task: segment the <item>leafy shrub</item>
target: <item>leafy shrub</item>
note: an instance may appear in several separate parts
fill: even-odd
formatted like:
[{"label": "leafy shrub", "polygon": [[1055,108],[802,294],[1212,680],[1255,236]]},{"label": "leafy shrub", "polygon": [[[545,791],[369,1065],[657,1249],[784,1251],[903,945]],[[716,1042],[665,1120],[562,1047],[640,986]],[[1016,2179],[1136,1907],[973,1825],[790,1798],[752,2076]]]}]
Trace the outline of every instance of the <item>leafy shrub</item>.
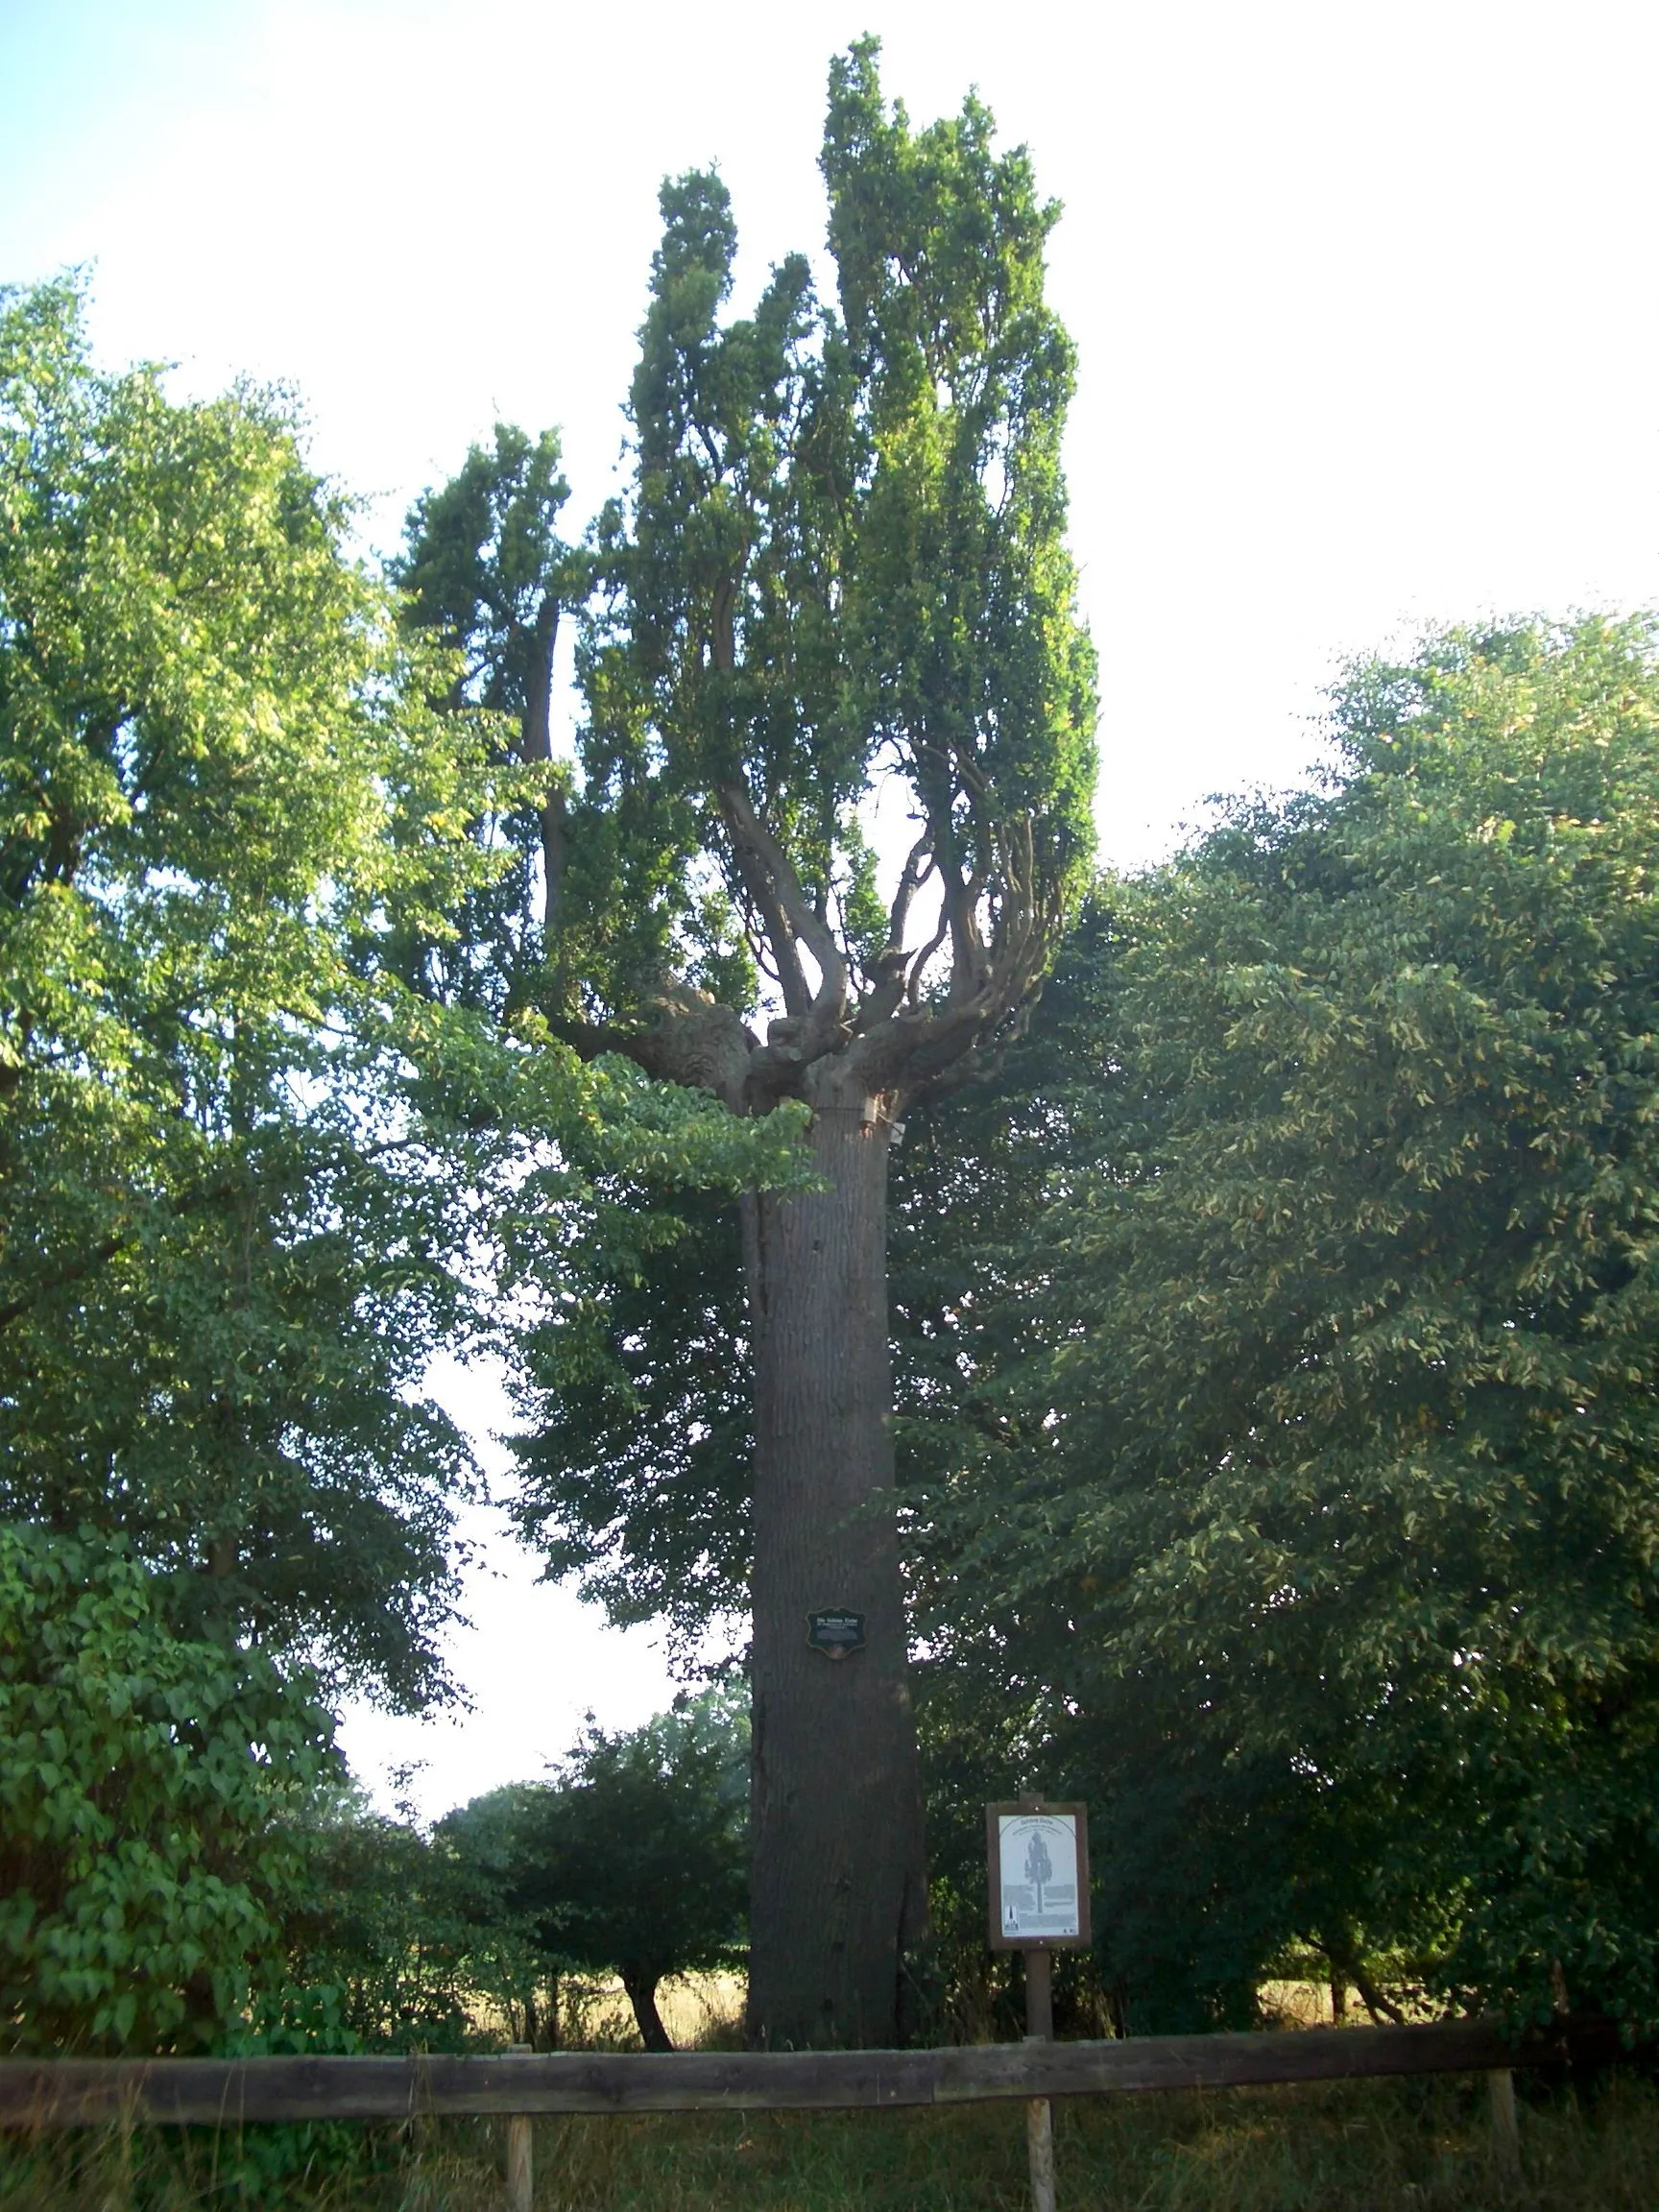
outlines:
[{"label": "leafy shrub", "polygon": [[158,1584],[120,1540],[0,1523],[0,2034],[12,2048],[178,2049],[220,2039],[247,2005],[283,1901],[299,1890],[304,1857],[282,1816],[333,1767],[332,1724],[304,1679],[282,1675],[262,1652],[180,1640],[166,1626]]}]

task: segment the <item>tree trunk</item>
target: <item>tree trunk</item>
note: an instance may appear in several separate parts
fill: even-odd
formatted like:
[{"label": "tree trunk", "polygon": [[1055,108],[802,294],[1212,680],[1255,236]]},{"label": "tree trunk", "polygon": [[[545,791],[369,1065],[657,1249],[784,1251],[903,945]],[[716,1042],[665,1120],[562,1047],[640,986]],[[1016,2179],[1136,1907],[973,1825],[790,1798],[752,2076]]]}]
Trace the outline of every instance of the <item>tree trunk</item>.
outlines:
[{"label": "tree trunk", "polygon": [[[748,2036],[754,2046],[775,2049],[890,2045],[898,2039],[902,1956],[926,1927],[926,1887],[920,1775],[906,1670],[906,1624],[891,1494],[894,1476],[886,1281],[887,1113],[839,1054],[816,1063],[808,1078],[813,1163],[830,1186],[824,1192],[784,1198],[762,1193],[745,1207],[745,1239],[754,1340],[757,1441],[753,1649],[752,1895]],[[864,1647],[835,1659],[808,1646],[808,1614],[834,1609],[864,1615]]]},{"label": "tree trunk", "polygon": [[657,2008],[656,1992],[660,1977],[654,1973],[624,1968],[621,1976],[645,2049],[651,2052],[671,2052],[674,2048]]}]

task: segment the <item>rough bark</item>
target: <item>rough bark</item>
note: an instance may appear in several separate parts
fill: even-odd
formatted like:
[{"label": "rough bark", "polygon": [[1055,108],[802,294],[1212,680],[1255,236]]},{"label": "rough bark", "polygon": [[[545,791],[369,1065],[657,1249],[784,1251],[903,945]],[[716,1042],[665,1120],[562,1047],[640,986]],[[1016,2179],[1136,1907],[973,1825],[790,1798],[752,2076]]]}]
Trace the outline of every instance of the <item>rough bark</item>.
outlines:
[{"label": "rough bark", "polygon": [[[902,1954],[925,1927],[926,1890],[920,1774],[906,1675],[906,1623],[891,1494],[894,1480],[886,1283],[887,1101],[868,1094],[852,1056],[830,1056],[808,1070],[812,1158],[829,1188],[803,1197],[757,1196],[747,1203],[745,1238],[754,1341],[757,1443],[754,1577],[751,1969],[748,2028],[751,2043],[774,2050],[894,2043],[898,2034]],[[807,1645],[808,1613],[836,1607],[864,1614],[866,1647],[834,1661]]]},{"label": "rough bark", "polygon": [[[655,1075],[712,1092],[737,1113],[766,1112],[781,1096],[802,1097],[811,1110],[810,1155],[827,1188],[804,1196],[759,1193],[745,1201],[745,1242],[756,1391],[753,1637],[752,1896],[748,2037],[758,2048],[888,2047],[901,2038],[905,1955],[926,1934],[926,1899],[920,1770],[907,1681],[906,1624],[896,1523],[886,1270],[886,1186],[891,1127],[904,1101],[1016,1022],[1031,982],[1020,959],[952,1004],[905,1003],[884,1016],[851,1007],[846,967],[781,852],[733,795],[724,795],[732,824],[788,918],[793,939],[773,949],[787,974],[796,939],[810,949],[822,978],[804,1014],[772,1021],[762,1045],[732,1010],[668,980],[628,1030],[561,1025],[578,1050],[619,1049]],[[835,1661],[807,1646],[807,1614],[832,1608],[865,1615],[865,1648]],[[891,964],[899,976],[915,964],[900,950]]]}]

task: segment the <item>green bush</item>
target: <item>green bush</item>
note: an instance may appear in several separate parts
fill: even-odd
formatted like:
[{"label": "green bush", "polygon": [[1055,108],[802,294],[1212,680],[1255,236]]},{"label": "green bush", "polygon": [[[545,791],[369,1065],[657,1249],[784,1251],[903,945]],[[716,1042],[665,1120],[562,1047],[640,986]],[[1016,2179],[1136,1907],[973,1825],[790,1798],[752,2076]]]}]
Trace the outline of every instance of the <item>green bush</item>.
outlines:
[{"label": "green bush", "polygon": [[303,1859],[283,1815],[333,1767],[332,1724],[304,1679],[282,1674],[262,1652],[180,1640],[159,1610],[160,1585],[119,1540],[0,1523],[0,2003],[1,2035],[12,2049],[168,2050],[211,2044],[236,2026],[261,1975],[276,1914],[301,1885]]}]

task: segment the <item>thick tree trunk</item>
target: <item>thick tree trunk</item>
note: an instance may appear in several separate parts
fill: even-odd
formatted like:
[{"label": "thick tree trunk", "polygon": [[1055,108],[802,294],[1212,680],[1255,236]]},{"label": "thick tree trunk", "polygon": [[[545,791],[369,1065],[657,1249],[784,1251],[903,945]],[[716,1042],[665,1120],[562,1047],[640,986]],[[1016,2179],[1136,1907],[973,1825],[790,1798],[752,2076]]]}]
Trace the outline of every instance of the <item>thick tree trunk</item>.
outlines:
[{"label": "thick tree trunk", "polygon": [[[808,1078],[813,1161],[830,1187],[820,1194],[751,1199],[745,1218],[753,1330],[757,1429],[753,1652],[753,1871],[748,2032],[752,2044],[776,2049],[892,2044],[899,2034],[902,1956],[925,1929],[926,1896],[920,1776],[906,1671],[906,1629],[892,1499],[893,1453],[886,1282],[887,1117],[880,1102],[867,1098],[845,1056],[817,1062]],[[863,1614],[865,1647],[837,1659],[808,1646],[808,1614],[833,1608]]]}]

